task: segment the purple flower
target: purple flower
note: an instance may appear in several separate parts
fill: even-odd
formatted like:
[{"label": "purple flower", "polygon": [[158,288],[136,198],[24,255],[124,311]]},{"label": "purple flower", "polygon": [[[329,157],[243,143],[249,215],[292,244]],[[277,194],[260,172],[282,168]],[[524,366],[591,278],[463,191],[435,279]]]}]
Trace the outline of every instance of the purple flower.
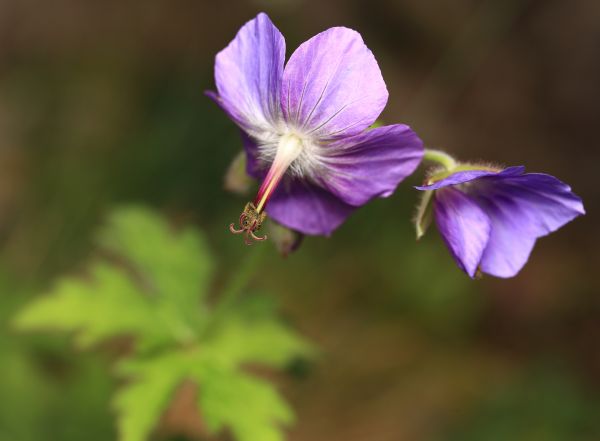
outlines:
[{"label": "purple flower", "polygon": [[544,236],[558,229],[576,217],[585,213],[581,199],[572,192],[569,186],[552,176],[538,173],[524,173],[524,167],[518,166],[502,170],[485,167],[443,174],[429,179],[428,184],[417,189],[427,191],[435,190],[433,197],[433,212],[439,231],[458,266],[472,278],[479,268],[483,273],[505,278],[515,276],[527,261],[537,238]]},{"label": "purple flower", "polygon": [[423,155],[423,143],[408,126],[399,124],[368,130],[386,105],[388,93],[376,60],[357,32],[341,27],[328,29],[302,44],[292,55],[284,69],[285,53],[285,40],[266,14],[262,13],[242,27],[232,42],[216,56],[215,77],[218,94],[207,92],[243,131],[248,174],[263,181],[254,202],[248,203],[240,218],[240,230],[231,226],[232,232],[246,233],[246,238],[265,239],[255,235],[265,217],[265,208],[271,217],[284,226],[309,235],[329,235],[357,208],[372,199],[391,195],[401,181],[415,170]]}]

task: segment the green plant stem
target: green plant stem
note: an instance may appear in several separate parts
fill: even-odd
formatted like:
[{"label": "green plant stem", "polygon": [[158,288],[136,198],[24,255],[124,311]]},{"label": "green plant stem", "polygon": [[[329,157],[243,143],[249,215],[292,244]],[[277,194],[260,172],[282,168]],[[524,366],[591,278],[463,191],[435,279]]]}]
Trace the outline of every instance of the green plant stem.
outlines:
[{"label": "green plant stem", "polygon": [[248,257],[235,273],[220,295],[218,299],[208,326],[206,327],[205,332],[209,332],[221,321],[222,317],[228,313],[231,308],[234,308],[252,277],[256,274],[258,267],[262,264],[267,253],[267,248],[266,244],[258,244],[255,248],[251,250]]},{"label": "green plant stem", "polygon": [[230,305],[236,303],[243,291],[261,263],[262,263],[267,253],[267,247],[265,243],[255,245],[255,249],[252,249],[249,258],[248,258],[230,281],[225,290],[222,292],[217,310],[221,308],[228,309]]},{"label": "green plant stem", "polygon": [[439,150],[429,149],[425,149],[424,155],[423,159],[432,162],[434,162],[442,166],[447,170],[451,170],[455,168],[457,164],[454,158],[448,154],[444,152]]}]

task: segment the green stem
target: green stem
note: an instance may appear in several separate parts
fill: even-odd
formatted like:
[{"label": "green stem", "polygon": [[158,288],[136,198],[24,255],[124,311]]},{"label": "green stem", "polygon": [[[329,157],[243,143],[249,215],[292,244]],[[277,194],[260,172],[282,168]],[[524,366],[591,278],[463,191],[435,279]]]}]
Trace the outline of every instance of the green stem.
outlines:
[{"label": "green stem", "polygon": [[252,250],[249,257],[244,263],[244,264],[231,280],[224,291],[221,293],[219,304],[215,311],[216,313],[220,309],[228,309],[230,305],[236,303],[245,288],[266,256],[266,251],[268,247],[263,244],[259,244],[256,248]]},{"label": "green stem", "polygon": [[209,333],[222,319],[236,304],[239,300],[249,282],[256,273],[257,269],[262,263],[267,253],[267,248],[266,244],[262,244],[251,250],[249,257],[230,280],[228,284],[219,297],[216,305],[213,310],[208,324],[204,329],[202,334]]},{"label": "green stem", "polygon": [[444,167],[445,169],[450,170],[454,169],[457,165],[457,164],[454,158],[443,151],[431,149],[425,149],[424,155],[423,159],[432,162],[434,162]]}]

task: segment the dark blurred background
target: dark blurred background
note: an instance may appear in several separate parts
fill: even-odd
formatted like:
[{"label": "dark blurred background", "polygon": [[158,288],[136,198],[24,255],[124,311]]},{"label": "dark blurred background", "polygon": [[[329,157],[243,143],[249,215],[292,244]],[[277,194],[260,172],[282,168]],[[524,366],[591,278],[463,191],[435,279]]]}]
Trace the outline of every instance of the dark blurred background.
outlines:
[{"label": "dark blurred background", "polygon": [[[587,214],[537,244],[529,263],[515,279],[470,280],[456,268],[434,228],[417,244],[410,221],[418,195],[410,187],[420,180],[422,169],[389,199],[376,201],[355,213],[331,238],[308,238],[297,253],[284,260],[273,250],[252,283],[279,297],[286,318],[321,348],[323,356],[298,374],[281,379],[281,387],[297,413],[298,421],[288,434],[291,441],[351,441],[600,440],[600,282],[600,235],[597,231],[600,93],[600,3],[596,0],[378,0],[362,1],[264,0],[224,2],[168,0],[0,0],[0,441],[115,439],[114,419],[108,404],[116,383],[110,375],[111,351],[76,352],[64,337],[20,335],[10,329],[11,316],[30,299],[47,289],[59,275],[77,272],[91,253],[91,234],[114,205],[126,202],[144,203],[181,222],[194,224],[206,231],[219,263],[219,280],[224,280],[255,250],[227,232],[229,222],[235,220],[246,200],[223,191],[223,173],[241,146],[237,129],[202,92],[213,87],[213,56],[231,40],[241,25],[260,11],[266,11],[285,36],[289,53],[303,41],[331,26],[344,25],[358,30],[377,57],[391,95],[382,119],[410,124],[429,146],[448,150],[460,159],[492,161],[549,173],[569,183],[584,200]],[[161,423],[163,438],[185,440],[204,439],[184,395]]]}]

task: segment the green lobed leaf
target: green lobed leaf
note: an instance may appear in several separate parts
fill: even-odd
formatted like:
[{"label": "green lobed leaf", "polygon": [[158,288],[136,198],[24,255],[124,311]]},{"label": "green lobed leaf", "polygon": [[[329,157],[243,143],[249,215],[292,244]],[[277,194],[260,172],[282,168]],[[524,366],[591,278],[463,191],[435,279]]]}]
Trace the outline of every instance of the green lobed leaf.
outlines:
[{"label": "green lobed leaf", "polygon": [[155,427],[163,413],[167,408],[176,389],[183,381],[188,370],[188,364],[182,352],[176,351],[174,352],[167,352],[151,359],[127,361],[120,363],[117,370],[119,374],[128,378],[130,382],[123,387],[114,395],[113,407],[118,414],[119,441],[142,441],[146,440]]},{"label": "green lobed leaf", "polygon": [[214,434],[226,427],[232,432],[238,441],[280,441],[284,439],[283,426],[293,423],[294,418],[291,410],[272,385],[265,381],[239,372],[220,369],[197,369],[196,378],[199,384],[198,404],[204,421],[209,431]]},{"label": "green lobed leaf", "polygon": [[118,392],[112,405],[119,415],[120,441],[143,441],[148,437],[167,408],[171,398],[179,385],[186,380],[193,380],[198,386],[198,404],[202,419],[210,433],[215,434],[226,428],[232,432],[238,441],[249,441],[259,439],[265,441],[279,441],[283,439],[283,427],[293,422],[293,413],[273,385],[268,382],[223,365],[202,348],[185,351],[171,351],[149,359],[132,360],[121,363],[118,368],[118,374],[127,378],[131,381]]},{"label": "green lobed leaf", "polygon": [[254,296],[251,301],[247,301],[233,309],[218,323],[218,327],[210,334],[204,342],[204,350],[226,366],[239,366],[243,364],[260,364],[275,367],[283,367],[297,356],[312,357],[315,353],[313,346],[289,327],[276,318],[272,305],[268,304],[263,297]]},{"label": "green lobed leaf", "polygon": [[158,296],[173,300],[196,302],[207,294],[207,290],[213,268],[212,260],[204,239],[197,231],[187,228],[174,233],[165,220],[156,213],[141,207],[125,207],[115,211],[109,218],[107,225],[101,230],[97,237],[101,246],[116,253],[130,261],[145,277]]},{"label": "green lobed leaf", "polygon": [[216,433],[226,427],[230,430],[238,441],[279,441],[284,439],[283,427],[293,422],[293,413],[274,387],[266,381],[245,374],[241,369],[244,364],[264,365],[274,367],[283,367],[298,356],[311,357],[317,352],[308,342],[275,317],[275,309],[270,299],[255,295],[227,310],[226,314],[220,317],[202,341],[200,349],[201,358],[195,364],[191,374],[199,385],[198,401],[203,420],[212,433]]},{"label": "green lobed leaf", "polygon": [[59,282],[50,294],[33,301],[16,316],[15,323],[17,328],[23,330],[32,330],[51,329],[76,332],[76,343],[82,347],[87,347],[107,338],[123,335],[134,335],[148,345],[163,341],[168,337],[164,329],[157,325],[154,313],[148,301],[144,298],[125,272],[106,263],[97,263],[92,267],[90,280],[82,280],[74,278],[66,278]]}]

